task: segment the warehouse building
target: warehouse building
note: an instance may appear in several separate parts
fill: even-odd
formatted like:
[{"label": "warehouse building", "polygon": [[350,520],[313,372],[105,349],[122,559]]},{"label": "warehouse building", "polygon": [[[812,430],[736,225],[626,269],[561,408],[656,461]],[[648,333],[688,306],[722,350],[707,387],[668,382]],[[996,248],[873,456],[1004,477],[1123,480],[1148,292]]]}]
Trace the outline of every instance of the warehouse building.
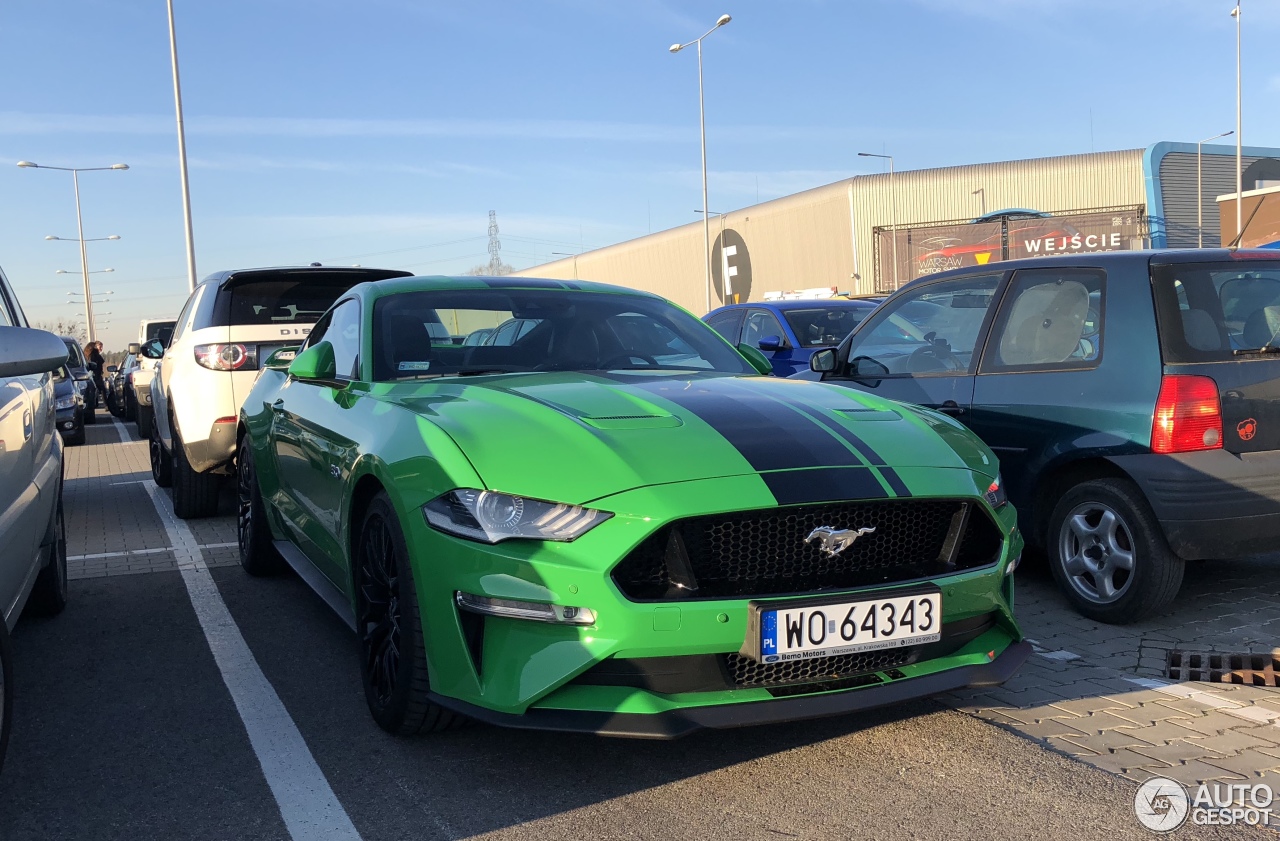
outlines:
[{"label": "warehouse building", "polygon": [[[858,296],[889,292],[915,277],[941,270],[1032,255],[1168,247],[1215,246],[1222,242],[1218,197],[1235,189],[1235,147],[1195,144],[1160,142],[1146,148],[859,176],[727,213],[712,220],[712,283],[706,284],[704,230],[700,221],[524,270],[522,275],[601,281],[656,292],[699,314],[727,302],[759,300],[771,293],[826,287]],[[1264,189],[1280,185],[1280,149],[1245,147],[1243,189]]]}]

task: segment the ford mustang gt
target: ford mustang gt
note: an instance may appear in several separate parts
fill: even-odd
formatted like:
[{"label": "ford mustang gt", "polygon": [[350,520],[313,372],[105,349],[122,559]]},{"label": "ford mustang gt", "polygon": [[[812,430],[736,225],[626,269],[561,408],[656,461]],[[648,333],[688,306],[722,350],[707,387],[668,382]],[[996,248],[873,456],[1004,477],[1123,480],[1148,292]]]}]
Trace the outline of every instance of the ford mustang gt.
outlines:
[{"label": "ford mustang gt", "polygon": [[753,347],[735,348],[690,313],[652,294],[584,282],[470,277],[389,279],[355,286],[319,320],[302,347],[275,353],[243,406],[238,430],[239,551],[242,567],[255,576],[291,567],[358,633],[362,680],[371,714],[383,729],[402,734],[439,730],[466,718],[519,727],[671,739],[693,730],[839,714],[1008,678],[1030,652],[1013,618],[1013,576],[1023,545],[991,450],[949,417],[830,385],[762,376],[769,366]]}]

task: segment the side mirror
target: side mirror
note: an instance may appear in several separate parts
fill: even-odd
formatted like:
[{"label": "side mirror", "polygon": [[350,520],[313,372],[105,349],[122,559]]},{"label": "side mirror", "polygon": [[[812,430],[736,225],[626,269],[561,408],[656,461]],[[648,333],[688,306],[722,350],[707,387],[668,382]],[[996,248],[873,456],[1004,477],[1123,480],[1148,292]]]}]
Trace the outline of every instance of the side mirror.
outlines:
[{"label": "side mirror", "polygon": [[140,352],[143,357],[150,359],[161,359],[164,355],[165,348],[157,338],[147,342],[141,346]]},{"label": "side mirror", "polygon": [[311,381],[332,382],[336,381],[336,365],[332,345],[326,341],[322,341],[317,344],[297,354],[292,362],[288,367],[288,374],[296,379],[304,381]]},{"label": "side mirror", "polygon": [[826,348],[815,351],[810,357],[809,364],[811,371],[824,374],[832,373],[836,371],[838,362],[836,349],[832,348]]},{"label": "side mirror", "polygon": [[128,354],[132,355],[136,355],[141,352],[141,348],[140,344],[135,342],[129,344],[127,350]]},{"label": "side mirror", "polygon": [[763,351],[775,351],[783,349],[785,346],[782,338],[776,335],[770,335],[761,338],[758,342],[759,349]]},{"label": "side mirror", "polygon": [[850,361],[851,376],[857,379],[879,380],[889,375],[889,368],[879,361],[867,356],[859,356]]},{"label": "side mirror", "polygon": [[115,373],[118,371],[118,367],[114,365],[108,365],[106,369],[107,373]]},{"label": "side mirror", "polygon": [[0,377],[12,377],[31,376],[54,371],[67,362],[69,353],[66,344],[54,334],[43,330],[8,326],[0,328]]},{"label": "side mirror", "polygon": [[762,375],[769,375],[773,373],[772,363],[758,349],[746,343],[739,343],[736,348],[758,373]]},{"label": "side mirror", "polygon": [[270,355],[263,364],[263,368],[277,370],[288,370],[291,364],[295,359],[299,348],[295,346],[293,347],[283,347],[278,349]]}]

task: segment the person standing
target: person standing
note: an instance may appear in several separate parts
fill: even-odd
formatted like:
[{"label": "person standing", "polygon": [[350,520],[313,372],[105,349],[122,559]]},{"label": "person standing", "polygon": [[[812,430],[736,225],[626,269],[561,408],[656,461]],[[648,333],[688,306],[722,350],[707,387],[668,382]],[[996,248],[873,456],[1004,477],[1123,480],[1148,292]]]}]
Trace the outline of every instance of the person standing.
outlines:
[{"label": "person standing", "polygon": [[[97,395],[100,399],[105,392],[105,383],[103,374],[105,365],[105,361],[102,351],[103,343],[100,341],[90,343],[86,349],[86,359],[95,383]],[[92,410],[98,408],[96,404],[89,408]]]}]

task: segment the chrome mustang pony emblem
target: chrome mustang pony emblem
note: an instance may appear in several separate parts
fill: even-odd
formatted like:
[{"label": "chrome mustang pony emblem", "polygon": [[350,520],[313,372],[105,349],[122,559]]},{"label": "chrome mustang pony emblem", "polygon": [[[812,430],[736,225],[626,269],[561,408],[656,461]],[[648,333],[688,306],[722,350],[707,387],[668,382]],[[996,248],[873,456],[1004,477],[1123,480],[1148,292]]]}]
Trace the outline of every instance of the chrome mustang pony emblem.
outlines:
[{"label": "chrome mustang pony emblem", "polygon": [[838,530],[829,526],[821,526],[813,530],[805,539],[806,545],[818,539],[818,549],[827,556],[834,557],[850,547],[859,537],[876,532],[874,527],[868,527],[855,530],[850,529]]}]

